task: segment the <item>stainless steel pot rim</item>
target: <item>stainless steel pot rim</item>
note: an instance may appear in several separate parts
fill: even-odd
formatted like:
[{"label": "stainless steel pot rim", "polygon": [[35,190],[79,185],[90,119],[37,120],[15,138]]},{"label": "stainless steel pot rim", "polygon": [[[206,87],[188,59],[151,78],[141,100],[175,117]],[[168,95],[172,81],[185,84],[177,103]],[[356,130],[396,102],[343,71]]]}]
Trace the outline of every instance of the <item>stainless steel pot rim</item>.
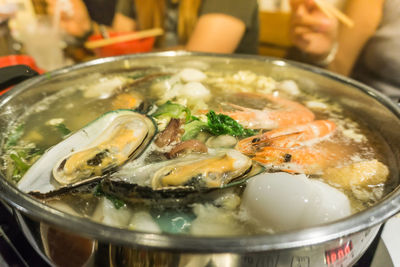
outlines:
[{"label": "stainless steel pot rim", "polygon": [[[21,212],[47,223],[86,237],[121,245],[144,248],[182,251],[205,252],[256,252],[269,250],[286,249],[315,245],[363,231],[380,224],[400,211],[400,187],[395,190],[373,207],[344,219],[326,225],[271,235],[242,236],[226,237],[200,237],[184,235],[160,234],[145,233],[107,226],[86,219],[68,215],[50,207],[32,198],[28,195],[20,191],[3,177],[0,178],[0,195],[12,206]],[[331,72],[308,65],[296,62],[269,57],[242,55],[231,55],[176,51],[170,52],[164,52],[128,55],[98,59],[57,70],[28,80],[14,87],[12,92],[18,94],[18,90],[22,90],[51,77],[55,77],[71,71],[75,71],[83,68],[108,62],[145,57],[170,57],[189,56],[222,57],[228,61],[233,58],[238,58],[269,62],[281,66],[291,66],[316,73],[349,85],[371,96],[383,104],[400,119],[400,108],[387,97],[374,89],[352,79],[335,74]],[[12,94],[8,92],[1,98],[0,107],[7,103]]]}]

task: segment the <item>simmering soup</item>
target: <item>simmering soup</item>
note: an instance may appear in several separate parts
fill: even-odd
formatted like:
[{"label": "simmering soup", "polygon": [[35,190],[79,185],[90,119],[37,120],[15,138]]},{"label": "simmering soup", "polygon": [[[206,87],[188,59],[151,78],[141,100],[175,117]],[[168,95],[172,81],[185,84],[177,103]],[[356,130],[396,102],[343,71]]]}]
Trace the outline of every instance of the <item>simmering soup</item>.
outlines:
[{"label": "simmering soup", "polygon": [[2,169],[8,179],[14,182],[19,189],[59,210],[112,226],[147,232],[215,236],[272,233],[318,225],[340,219],[373,205],[387,193],[390,174],[381,143],[381,137],[349,114],[338,104],[323,95],[309,92],[292,80],[276,80],[266,75],[245,70],[224,72],[212,69],[143,67],[119,73],[93,74],[86,83],[70,86],[44,99],[28,109],[8,130],[3,148]]}]

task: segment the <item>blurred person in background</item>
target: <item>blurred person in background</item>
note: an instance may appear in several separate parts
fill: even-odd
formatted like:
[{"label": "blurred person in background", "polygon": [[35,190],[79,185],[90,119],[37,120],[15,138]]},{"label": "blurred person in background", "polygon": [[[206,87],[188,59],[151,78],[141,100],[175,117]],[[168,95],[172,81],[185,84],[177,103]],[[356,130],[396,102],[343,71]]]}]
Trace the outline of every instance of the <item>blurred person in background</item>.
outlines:
[{"label": "blurred person in background", "polygon": [[335,18],[329,18],[321,12],[312,0],[291,0],[292,14],[290,35],[292,41],[298,53],[291,53],[292,59],[298,60],[324,67],[339,74],[348,75],[375,88],[392,97],[400,98],[400,77],[399,73],[400,67],[400,0],[348,0],[344,11],[354,22],[354,27],[350,28],[340,25]]},{"label": "blurred person in background", "polygon": [[88,11],[89,15],[93,21],[97,23],[109,26],[113,24],[112,23],[115,11],[115,8],[117,0],[83,0]]},{"label": "blurred person in background", "polygon": [[[114,17],[110,30],[120,32],[136,31],[154,28],[163,28],[165,33],[161,39],[157,41],[158,45],[163,48],[180,49],[195,51],[223,53],[241,53],[254,54],[258,53],[258,9],[257,0],[140,0],[118,0]],[[83,1],[79,0],[70,0],[73,7],[73,13],[62,12],[60,25],[71,35],[84,39],[94,33],[99,33],[99,25],[93,22]],[[49,5],[49,13],[53,13],[56,0],[47,0]]]}]

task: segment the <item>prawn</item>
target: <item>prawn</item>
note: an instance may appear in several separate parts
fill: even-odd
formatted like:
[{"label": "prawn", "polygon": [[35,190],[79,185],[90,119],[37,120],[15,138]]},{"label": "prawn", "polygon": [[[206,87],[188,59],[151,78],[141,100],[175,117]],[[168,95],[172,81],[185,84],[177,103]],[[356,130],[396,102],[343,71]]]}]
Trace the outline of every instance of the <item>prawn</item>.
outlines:
[{"label": "prawn", "polygon": [[246,138],[238,142],[236,148],[242,153],[249,156],[253,156],[253,160],[259,162],[265,166],[273,169],[277,169],[289,172],[295,172],[311,174],[320,173],[323,169],[327,167],[330,161],[336,158],[338,154],[334,153],[331,146],[321,146],[317,144],[323,140],[330,136],[336,128],[335,122],[327,120],[317,120],[308,123],[275,129],[262,134]]},{"label": "prawn", "polygon": [[319,172],[323,167],[321,166],[322,162],[321,159],[325,159],[326,154],[324,150],[306,147],[296,148],[265,147],[259,152],[255,153],[254,160],[272,169],[280,170],[291,173],[298,173],[315,174]]},{"label": "prawn", "polygon": [[314,144],[315,143],[320,141],[334,132],[336,125],[334,122],[327,120],[317,120],[311,122],[302,124],[285,127],[272,130],[259,135],[253,136],[240,140],[237,145],[237,149],[244,154],[248,155],[252,155],[258,151],[265,147],[271,147],[290,148]]},{"label": "prawn", "polygon": [[259,98],[267,99],[283,108],[275,110],[266,107],[261,110],[249,108],[233,104],[227,104],[236,109],[236,111],[220,112],[231,117],[247,128],[254,129],[272,129],[309,122],[314,120],[315,116],[312,111],[311,111],[300,103],[275,96],[258,93],[238,93],[237,96]]},{"label": "prawn", "polygon": [[292,173],[317,174],[323,174],[325,170],[336,165],[341,164],[349,160],[349,147],[344,146],[339,148],[334,142],[323,142],[310,146],[302,146],[289,148],[269,147],[265,147],[254,155],[253,160],[259,162],[268,168],[275,170],[279,170]]}]

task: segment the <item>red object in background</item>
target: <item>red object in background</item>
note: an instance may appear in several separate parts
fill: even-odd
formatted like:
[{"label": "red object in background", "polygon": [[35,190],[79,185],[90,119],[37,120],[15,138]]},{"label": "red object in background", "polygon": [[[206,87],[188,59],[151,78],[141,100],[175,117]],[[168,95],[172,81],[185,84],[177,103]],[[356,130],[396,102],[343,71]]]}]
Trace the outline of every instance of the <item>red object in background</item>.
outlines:
[{"label": "red object in background", "polygon": [[[138,53],[148,52],[152,50],[155,41],[155,37],[150,37],[146,38],[122,42],[93,49],[97,57],[102,57],[116,56],[118,55]],[[96,34],[89,37],[89,41],[94,41],[104,39],[100,34]],[[125,35],[133,32],[117,33],[113,32],[109,32],[109,37],[115,37]]]},{"label": "red object in background", "polygon": [[[42,75],[45,71],[36,66],[35,60],[30,56],[26,55],[9,55],[7,56],[0,57],[0,68],[3,67],[11,66],[16,65],[21,65],[21,64],[29,66],[32,69]],[[12,88],[12,86],[4,90],[0,91],[0,95],[1,95],[6,92]]]},{"label": "red object in background", "polygon": [[0,67],[5,67],[15,65],[19,65],[21,64],[29,66],[31,68],[40,74],[44,74],[44,70],[43,70],[38,67],[37,66],[34,59],[30,56],[26,55],[10,55],[6,56],[0,57]]}]

